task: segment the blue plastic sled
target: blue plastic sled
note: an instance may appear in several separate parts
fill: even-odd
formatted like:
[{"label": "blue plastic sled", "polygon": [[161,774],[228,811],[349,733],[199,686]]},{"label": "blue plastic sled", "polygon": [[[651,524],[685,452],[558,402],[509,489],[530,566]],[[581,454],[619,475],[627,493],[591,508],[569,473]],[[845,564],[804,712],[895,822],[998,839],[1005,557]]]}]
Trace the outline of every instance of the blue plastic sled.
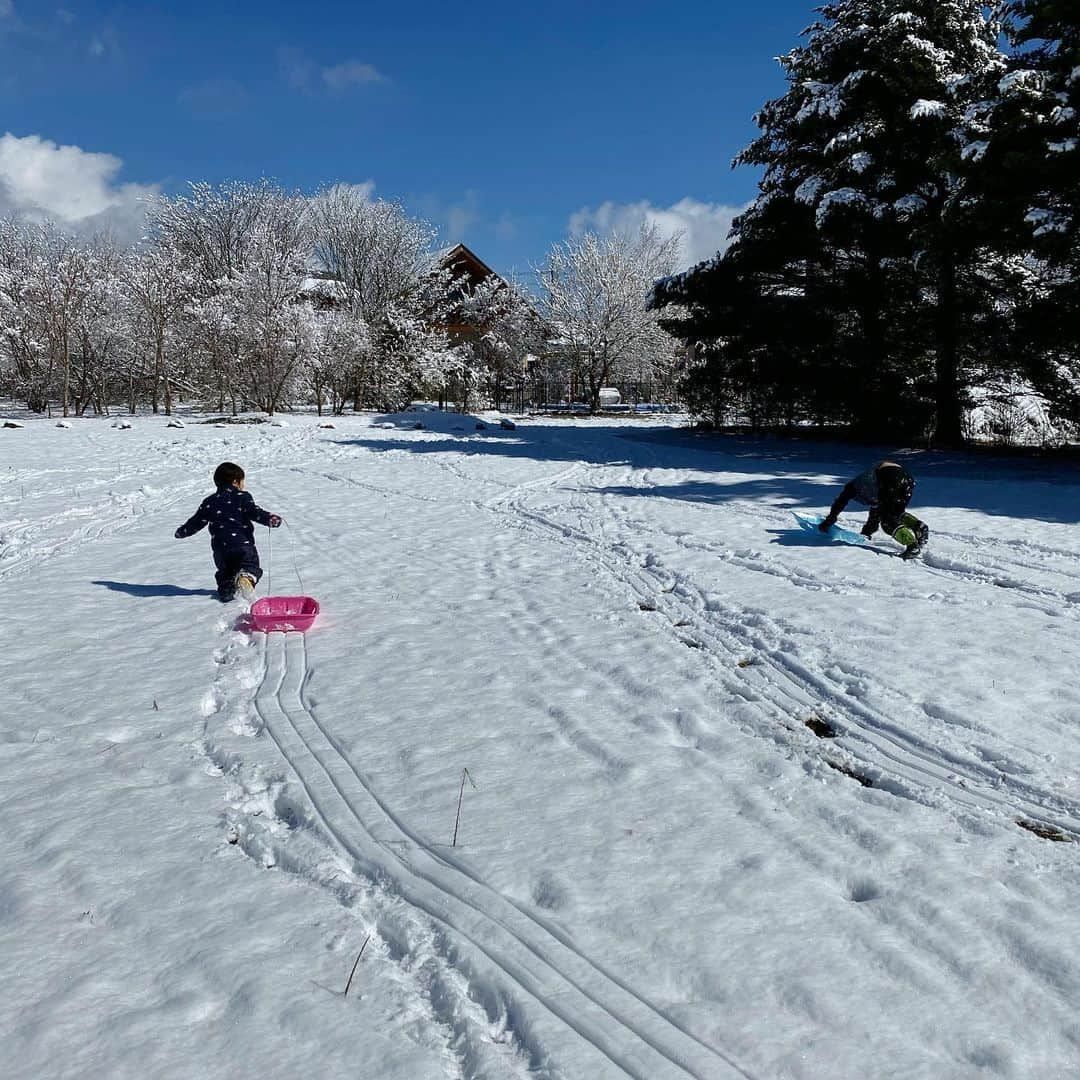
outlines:
[{"label": "blue plastic sled", "polygon": [[860,533],[853,532],[835,525],[831,527],[827,534],[822,534],[817,526],[824,520],[823,516],[804,515],[793,511],[793,515],[803,529],[825,539],[836,540],[853,546],[872,546],[871,541]]}]

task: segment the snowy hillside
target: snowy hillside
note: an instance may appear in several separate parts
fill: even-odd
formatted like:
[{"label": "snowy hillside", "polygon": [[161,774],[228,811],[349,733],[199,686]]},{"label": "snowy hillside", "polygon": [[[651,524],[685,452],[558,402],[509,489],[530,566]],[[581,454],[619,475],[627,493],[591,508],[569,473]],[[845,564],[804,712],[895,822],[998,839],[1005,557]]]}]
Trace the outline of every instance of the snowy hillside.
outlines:
[{"label": "snowy hillside", "polygon": [[[0,954],[6,975],[0,1010],[5,1077],[514,1078],[1062,1078],[1080,1076],[1080,848],[1080,474],[1071,466],[910,452],[900,458],[919,479],[912,508],[932,529],[924,561],[905,564],[888,538],[869,550],[839,546],[799,531],[790,511],[823,512],[846,479],[889,451],[704,438],[652,422],[530,422],[414,428],[411,420],[359,417],[226,427],[140,416],[125,430],[92,419],[0,429]],[[251,634],[240,606],[217,603],[207,534],[175,541],[222,459],[240,462],[255,500],[288,526],[256,534],[272,592],[315,595],[323,613],[308,636]]]}]

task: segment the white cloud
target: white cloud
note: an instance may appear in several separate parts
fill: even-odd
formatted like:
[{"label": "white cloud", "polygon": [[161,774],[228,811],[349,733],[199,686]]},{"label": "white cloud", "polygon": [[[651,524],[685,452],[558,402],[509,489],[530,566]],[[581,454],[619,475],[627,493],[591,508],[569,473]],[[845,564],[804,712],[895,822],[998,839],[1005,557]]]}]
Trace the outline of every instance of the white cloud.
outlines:
[{"label": "white cloud", "polygon": [[10,213],[27,220],[52,220],[72,230],[85,233],[110,230],[122,241],[135,240],[143,228],[144,208],[141,199],[158,191],[157,186],[114,182],[123,162],[111,154],[86,151],[75,145],[62,146],[36,135],[20,137],[7,133],[0,137],[0,213]]},{"label": "white cloud", "polygon": [[680,235],[681,267],[685,268],[710,258],[728,246],[728,235],[733,219],[745,208],[697,201],[687,197],[666,208],[654,206],[646,200],[621,205],[608,201],[595,208],[583,208],[571,216],[569,226],[570,234],[579,235],[586,231],[609,232],[634,232],[643,224],[653,225],[663,237]]},{"label": "white cloud", "polygon": [[355,60],[349,60],[322,70],[322,79],[326,86],[333,91],[341,92],[355,86],[360,86],[387,81],[384,76],[371,64]]},{"label": "white cloud", "polygon": [[278,48],[278,66],[281,76],[290,87],[305,94],[313,94],[319,91],[334,93],[343,93],[353,88],[387,82],[387,78],[372,64],[352,59],[331,66],[318,68],[303,50],[289,46]]},{"label": "white cloud", "polygon": [[471,189],[465,191],[460,199],[452,200],[432,193],[417,197],[412,201],[421,215],[438,228],[438,242],[443,245],[451,245],[465,241],[474,228],[483,220],[477,192]]}]

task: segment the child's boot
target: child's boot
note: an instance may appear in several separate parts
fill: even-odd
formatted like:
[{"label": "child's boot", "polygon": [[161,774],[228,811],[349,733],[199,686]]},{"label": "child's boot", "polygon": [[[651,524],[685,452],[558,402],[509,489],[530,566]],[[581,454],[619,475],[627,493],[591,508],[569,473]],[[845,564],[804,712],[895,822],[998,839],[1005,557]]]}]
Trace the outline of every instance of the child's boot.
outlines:
[{"label": "child's boot", "polygon": [[247,599],[253,597],[255,589],[255,582],[253,578],[246,573],[242,572],[237,574],[235,581],[237,591]]}]

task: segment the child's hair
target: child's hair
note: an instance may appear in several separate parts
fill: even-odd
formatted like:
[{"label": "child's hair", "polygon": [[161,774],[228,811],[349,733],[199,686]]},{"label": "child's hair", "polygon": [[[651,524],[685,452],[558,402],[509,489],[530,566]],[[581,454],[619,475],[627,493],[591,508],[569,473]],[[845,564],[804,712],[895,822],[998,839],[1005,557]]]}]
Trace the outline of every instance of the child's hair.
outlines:
[{"label": "child's hair", "polygon": [[230,462],[222,462],[215,470],[213,477],[216,488],[232,486],[235,482],[244,480],[245,475],[244,470],[237,464]]}]

